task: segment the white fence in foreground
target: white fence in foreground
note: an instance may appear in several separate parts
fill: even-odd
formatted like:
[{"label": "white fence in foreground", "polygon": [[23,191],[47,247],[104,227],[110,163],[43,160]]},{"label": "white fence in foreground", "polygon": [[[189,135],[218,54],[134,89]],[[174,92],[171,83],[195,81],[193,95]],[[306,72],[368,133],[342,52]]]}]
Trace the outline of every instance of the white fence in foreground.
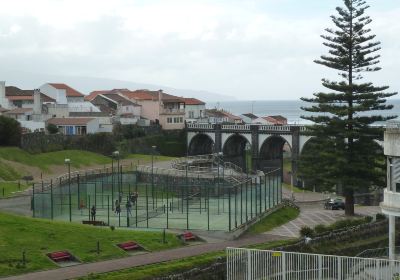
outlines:
[{"label": "white fence in foreground", "polygon": [[322,280],[400,280],[400,261],[392,261],[384,259],[377,259],[324,255],[274,251],[245,249],[239,248],[227,248],[227,280],[311,280],[315,279]]}]

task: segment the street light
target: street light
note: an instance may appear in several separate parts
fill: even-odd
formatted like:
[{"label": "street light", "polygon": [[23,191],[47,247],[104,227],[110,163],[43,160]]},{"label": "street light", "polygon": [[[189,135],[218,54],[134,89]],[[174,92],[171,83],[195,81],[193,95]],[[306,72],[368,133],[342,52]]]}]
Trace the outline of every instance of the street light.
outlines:
[{"label": "street light", "polygon": [[64,161],[64,162],[68,167],[68,183],[69,201],[69,217],[70,223],[72,220],[72,213],[71,196],[71,173],[70,168],[71,162],[69,158],[66,158]]},{"label": "street light", "polygon": [[152,177],[151,181],[152,185],[152,192],[153,210],[154,208],[154,155],[155,149],[158,147],[156,146],[152,146],[151,161],[151,166],[152,174],[151,179]]},{"label": "street light", "polygon": [[249,153],[251,149],[251,146],[249,142],[247,142],[245,146],[245,162],[246,172],[248,176],[250,167],[247,165],[249,165],[248,161]]},{"label": "street light", "polygon": [[118,187],[119,197],[121,192],[120,179],[120,172],[119,151],[117,150],[112,153],[114,159],[114,156],[117,160],[117,179]]},{"label": "street light", "polygon": [[[223,153],[222,152],[218,152],[218,160],[217,164],[218,170],[218,174],[217,189],[217,193],[218,197],[217,202],[218,214],[220,214],[220,200],[219,202],[220,198],[220,163],[221,161],[223,165],[223,161],[221,159],[223,155]],[[224,170],[223,171],[224,173]]]}]

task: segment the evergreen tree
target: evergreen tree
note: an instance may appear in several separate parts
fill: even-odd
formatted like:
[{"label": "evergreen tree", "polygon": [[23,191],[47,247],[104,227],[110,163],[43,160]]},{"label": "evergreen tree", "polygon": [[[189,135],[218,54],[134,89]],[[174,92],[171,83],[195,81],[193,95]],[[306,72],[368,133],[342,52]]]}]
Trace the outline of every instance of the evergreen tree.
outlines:
[{"label": "evergreen tree", "polygon": [[322,179],[327,184],[340,186],[346,199],[345,211],[346,215],[354,215],[354,192],[371,185],[384,186],[385,164],[378,146],[375,140],[382,140],[383,128],[371,124],[395,118],[395,116],[389,116],[385,117],[374,111],[390,109],[394,106],[385,104],[387,98],[397,93],[385,93],[389,86],[375,86],[370,82],[363,82],[362,72],[374,72],[382,69],[377,66],[380,57],[377,53],[380,49],[380,42],[374,40],[376,36],[371,34],[371,30],[367,27],[372,21],[369,16],[363,15],[369,7],[364,0],[344,0],[344,7],[337,7],[338,16],[330,16],[336,28],[332,29],[326,29],[327,34],[321,36],[324,40],[324,45],[329,48],[329,55],[323,55],[314,62],[339,71],[340,81],[333,81],[326,79],[322,79],[322,85],[330,91],[326,93],[322,92],[313,94],[314,98],[300,98],[304,101],[311,103],[310,107],[302,107],[305,111],[315,113],[310,116],[302,116],[303,119],[309,120],[315,123],[310,127],[309,134],[315,137],[318,144],[318,162],[305,156],[301,159],[300,166],[303,170],[304,177],[309,177],[312,172],[319,173],[318,179]]}]

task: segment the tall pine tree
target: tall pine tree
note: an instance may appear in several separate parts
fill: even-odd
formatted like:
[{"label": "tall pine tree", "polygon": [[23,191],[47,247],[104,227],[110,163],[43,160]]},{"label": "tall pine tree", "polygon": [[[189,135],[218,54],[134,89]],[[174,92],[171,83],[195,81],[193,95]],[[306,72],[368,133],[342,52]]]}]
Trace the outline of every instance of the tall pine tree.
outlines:
[{"label": "tall pine tree", "polygon": [[309,107],[302,107],[305,111],[315,113],[310,116],[302,116],[303,119],[309,120],[315,123],[310,127],[309,134],[315,137],[316,155],[302,157],[300,163],[300,174],[307,180],[313,172],[319,174],[318,179],[331,186],[335,184],[340,186],[346,199],[345,210],[346,215],[354,215],[354,192],[373,185],[384,186],[385,166],[382,152],[378,152],[379,147],[375,140],[382,140],[383,129],[372,124],[395,118],[395,116],[389,116],[385,117],[374,111],[390,109],[394,106],[385,104],[387,98],[397,93],[385,93],[389,86],[375,86],[370,82],[363,81],[362,73],[379,71],[381,68],[377,66],[380,57],[377,53],[380,49],[380,42],[374,40],[376,36],[371,34],[371,30],[367,27],[372,21],[369,16],[363,15],[369,7],[364,0],[343,0],[345,6],[336,8],[338,16],[331,16],[335,29],[326,29],[327,34],[321,36],[324,40],[324,45],[329,48],[329,55],[323,55],[314,62],[339,71],[340,81],[333,81],[326,79],[322,79],[322,85],[330,91],[315,93],[313,98],[300,98],[304,101],[312,103]]}]

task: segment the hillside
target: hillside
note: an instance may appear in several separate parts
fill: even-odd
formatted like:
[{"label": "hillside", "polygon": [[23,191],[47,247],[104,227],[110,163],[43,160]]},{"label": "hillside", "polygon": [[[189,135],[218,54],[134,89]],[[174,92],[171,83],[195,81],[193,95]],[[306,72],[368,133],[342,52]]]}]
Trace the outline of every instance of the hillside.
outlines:
[{"label": "hillside", "polygon": [[[88,262],[119,257],[128,256],[128,254],[115,245],[119,243],[133,240],[144,246],[147,249],[153,251],[176,247],[182,245],[180,241],[172,234],[166,234],[166,243],[162,242],[163,236],[162,232],[144,232],[122,229],[117,229],[113,231],[108,228],[99,228],[83,225],[22,217],[3,213],[0,212],[0,277],[5,275],[18,274],[30,271],[56,267],[56,265],[49,260],[45,254],[51,252],[62,250],[67,250],[77,257],[83,262]],[[27,265],[23,267],[21,261],[21,257],[24,249],[26,253]],[[100,251],[97,255],[97,241],[100,241]]]}]

